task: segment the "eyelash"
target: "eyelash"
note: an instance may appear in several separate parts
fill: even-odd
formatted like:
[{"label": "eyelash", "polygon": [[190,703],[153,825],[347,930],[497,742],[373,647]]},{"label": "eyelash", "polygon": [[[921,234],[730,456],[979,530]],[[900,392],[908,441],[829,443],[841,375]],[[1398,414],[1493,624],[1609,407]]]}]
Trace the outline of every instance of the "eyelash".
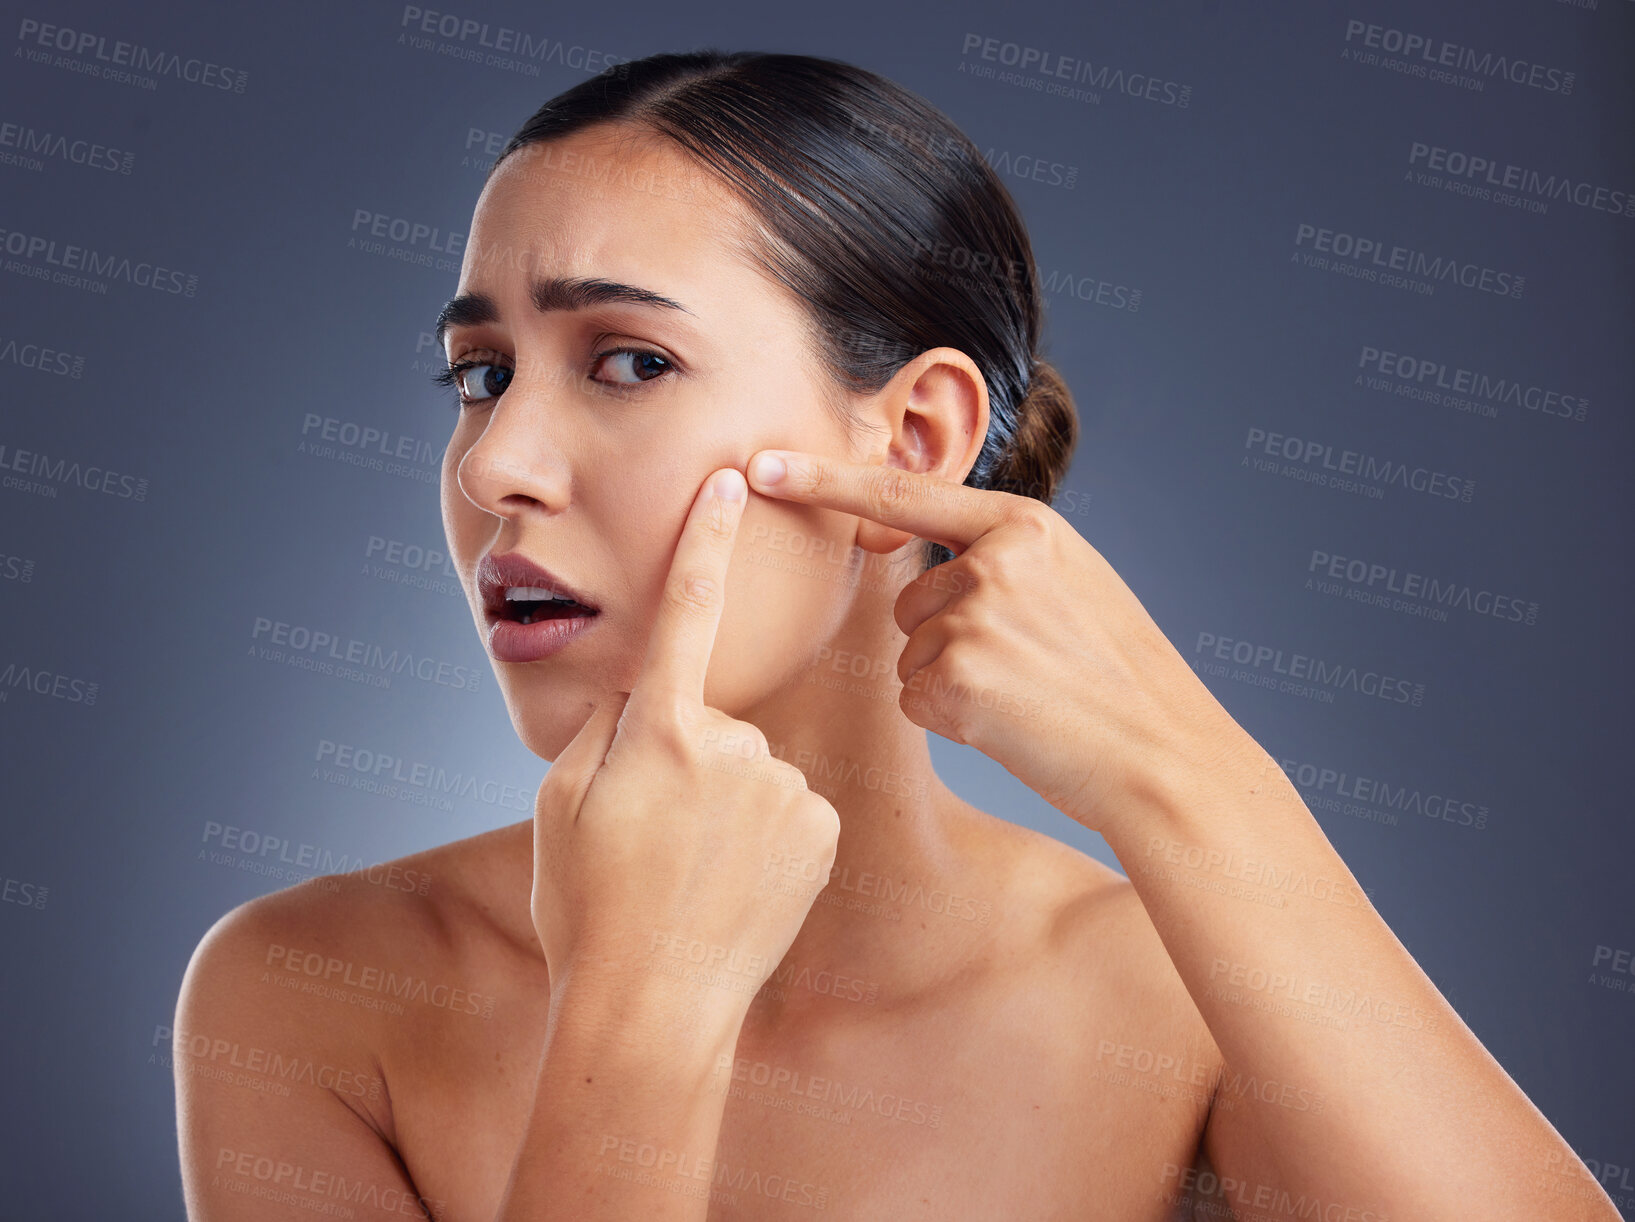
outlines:
[{"label": "eyelash", "polygon": [[[590,365],[593,369],[608,356],[623,354],[653,357],[665,362],[666,367],[653,377],[637,383],[599,383],[621,394],[636,391],[674,372],[674,362],[663,354],[653,350],[631,346],[616,346],[596,352],[591,358]],[[459,410],[485,400],[469,400],[460,389],[460,381],[463,373],[471,369],[489,366],[503,367],[493,360],[473,359],[466,357],[452,363],[431,376],[432,382],[441,387],[453,389],[455,393],[454,408]],[[487,399],[497,399],[502,395],[491,395]]]}]

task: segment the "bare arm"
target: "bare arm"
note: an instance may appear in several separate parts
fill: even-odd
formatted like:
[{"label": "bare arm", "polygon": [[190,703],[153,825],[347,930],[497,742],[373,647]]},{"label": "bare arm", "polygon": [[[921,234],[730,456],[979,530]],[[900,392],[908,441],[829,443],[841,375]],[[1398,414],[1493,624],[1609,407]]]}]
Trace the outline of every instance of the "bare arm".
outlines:
[{"label": "bare arm", "polygon": [[[763,732],[704,703],[707,665],[722,611],[722,592],[747,491],[741,474],[729,467],[705,480],[682,527],[639,678],[630,691],[609,693],[555,759],[536,795],[531,913],[550,979],[545,1039],[523,1130],[497,1213],[500,1222],[553,1218],[702,1220],[706,1215],[726,1094],[710,1089],[717,1067],[729,1066],[754,990],[787,952],[818,891],[767,894],[757,886],[766,861],[783,852],[814,862],[825,880],[839,841],[839,816],[793,766],[773,758]],[[365,1110],[307,1091],[274,1103],[206,1090],[178,1069],[184,1175],[194,1219],[282,1217],[289,1202],[240,1210],[239,1198],[274,1199],[250,1182],[223,1184],[220,1168],[312,1193],[314,1178],[332,1187],[336,1172],[377,1185],[367,1203],[389,1192],[399,1215],[412,1183],[385,1125]],[[370,1048],[336,1011],[317,1017],[259,970],[258,954],[327,945],[338,928],[357,934],[347,913],[303,914],[303,897],[284,891],[240,907],[206,936],[188,969],[176,1022],[294,1046],[318,1037]],[[382,960],[417,940],[393,919],[372,932]],[[692,946],[703,949],[705,970],[693,971]],[[350,959],[313,957],[349,972]],[[440,1216],[438,1207],[419,1202],[420,1216]],[[680,940],[690,954],[664,956]]]},{"label": "bare arm", "polygon": [[[798,895],[765,893],[756,881],[778,851],[816,862],[825,882],[838,845],[839,816],[794,767],[773,757],[763,732],[704,703],[708,663],[720,621],[726,577],[747,492],[740,473],[728,467],[707,478],[683,524],[640,672],[631,690],[605,697],[554,761],[536,796],[531,912],[552,981],[551,1004],[536,1093],[501,1212],[501,1222],[537,1217],[534,1202],[548,1191],[571,1205],[563,1215],[575,1219],[705,1219],[726,1095],[709,1089],[717,1066],[730,1066],[754,989],[785,956],[822,883]],[[664,952],[679,940],[704,952],[703,970]]]},{"label": "bare arm", "polygon": [[365,1219],[437,1218],[442,1203],[423,1199],[377,1122],[385,1085],[372,1058],[354,1053],[277,988],[264,982],[263,958],[277,921],[267,903],[257,900],[229,912],[200,940],[184,976],[173,1026],[173,1050],[181,1172],[189,1222],[267,1222],[335,1213]]},{"label": "bare arm", "polygon": [[[366,1032],[353,1025],[359,1011],[268,981],[269,945],[332,946],[323,931],[337,924],[358,930],[358,912],[311,911],[300,893],[283,891],[228,912],[202,939],[185,974],[172,1028],[183,1188],[190,1222],[267,1222],[332,1213],[361,1219],[450,1218],[450,1204],[420,1190],[396,1149],[389,1090]],[[701,1220],[706,1216],[726,1093],[713,1087],[721,1066],[730,1064],[753,988],[727,989],[644,969],[580,968],[551,984],[546,1036],[525,1126],[507,1182],[494,1187],[499,1209],[481,1222],[599,1219]]]},{"label": "bare arm", "polygon": [[810,453],[772,451],[778,478],[751,456],[756,490],[869,519],[874,550],[889,550],[915,536],[941,543],[956,555],[915,578],[898,594],[893,617],[908,638],[897,661],[903,712],[917,724],[985,753],[1063,813],[1103,835],[1119,859],[1225,1061],[1205,1132],[1207,1151],[1223,1177],[1252,1182],[1246,1209],[1365,1222],[1394,1218],[1618,1220],[1605,1192],[1566,1194],[1559,1184],[1587,1187],[1588,1169],[1458,1016],[1376,912],[1275,760],[1232,719],[1107,560],[1060,515],[1036,499],[954,483],[966,471],[943,453],[933,475]]},{"label": "bare arm", "polygon": [[[666,977],[591,978],[583,973],[552,988],[552,1003],[533,1103],[497,1222],[522,1222],[558,1216],[584,1220],[640,1218],[657,1222],[699,1222],[707,1216],[715,1155],[726,1095],[710,1088],[718,1066],[731,1061],[746,1006],[713,988],[680,984]],[[560,1214],[542,1208],[543,1201],[560,1202]]]},{"label": "bare arm", "polygon": [[[1472,1033],[1375,910],[1275,761],[1241,730],[1226,746],[1201,743],[1147,786],[1143,813],[1109,838],[1225,1060],[1205,1134],[1205,1148],[1239,1217],[1305,1217],[1314,1206],[1362,1222],[1410,1218],[1618,1221],[1613,1203],[1593,1183],[1576,1154]],[[1555,1181],[1570,1175],[1575,1193],[1566,1196]]]}]

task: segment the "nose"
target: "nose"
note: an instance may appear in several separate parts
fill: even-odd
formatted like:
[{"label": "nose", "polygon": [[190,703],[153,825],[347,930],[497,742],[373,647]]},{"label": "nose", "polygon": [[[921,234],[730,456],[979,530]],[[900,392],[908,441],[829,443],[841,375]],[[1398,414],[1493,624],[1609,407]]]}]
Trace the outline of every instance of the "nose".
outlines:
[{"label": "nose", "polygon": [[513,385],[491,409],[482,434],[460,459],[455,475],[461,491],[472,504],[496,516],[512,516],[529,506],[539,506],[551,512],[566,505],[568,481],[566,466],[559,448],[550,439],[552,432],[544,403],[527,400]]}]

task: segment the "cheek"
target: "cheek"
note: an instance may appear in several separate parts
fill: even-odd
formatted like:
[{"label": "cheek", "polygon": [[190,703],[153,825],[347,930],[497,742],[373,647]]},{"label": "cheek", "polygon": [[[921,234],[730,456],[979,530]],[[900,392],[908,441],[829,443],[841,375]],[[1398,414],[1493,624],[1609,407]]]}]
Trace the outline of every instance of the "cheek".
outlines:
[{"label": "cheek", "polygon": [[842,583],[855,553],[856,519],[839,513],[761,495],[752,491],[737,533],[734,562],[748,582],[764,581],[768,590],[789,589],[810,594],[813,588]]},{"label": "cheek", "polygon": [[815,651],[838,632],[856,596],[859,580],[854,519],[831,512],[779,502],[753,494],[741,522],[727,579],[726,601],[711,660],[705,703],[727,712],[746,707],[811,666]]}]

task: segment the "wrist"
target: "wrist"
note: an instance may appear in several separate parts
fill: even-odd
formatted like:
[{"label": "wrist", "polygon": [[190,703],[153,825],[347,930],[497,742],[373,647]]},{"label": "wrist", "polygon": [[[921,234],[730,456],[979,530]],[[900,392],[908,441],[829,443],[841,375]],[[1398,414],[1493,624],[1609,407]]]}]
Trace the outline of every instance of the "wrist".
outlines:
[{"label": "wrist", "polygon": [[712,1065],[718,1052],[732,1052],[757,986],[752,981],[744,991],[696,977],[677,976],[656,956],[644,956],[637,962],[616,964],[603,961],[572,961],[552,980],[548,1022],[551,1031],[566,1025],[586,1040],[601,1040],[611,1049],[647,1049],[667,1060],[708,1060]]},{"label": "wrist", "polygon": [[1230,718],[1224,726],[1215,725],[1172,741],[1172,745],[1135,775],[1120,806],[1120,817],[1101,833],[1122,861],[1128,853],[1141,854],[1155,840],[1193,844],[1206,832],[1211,839],[1231,835],[1245,820],[1258,826],[1282,814],[1307,813],[1300,796],[1276,759]]}]

